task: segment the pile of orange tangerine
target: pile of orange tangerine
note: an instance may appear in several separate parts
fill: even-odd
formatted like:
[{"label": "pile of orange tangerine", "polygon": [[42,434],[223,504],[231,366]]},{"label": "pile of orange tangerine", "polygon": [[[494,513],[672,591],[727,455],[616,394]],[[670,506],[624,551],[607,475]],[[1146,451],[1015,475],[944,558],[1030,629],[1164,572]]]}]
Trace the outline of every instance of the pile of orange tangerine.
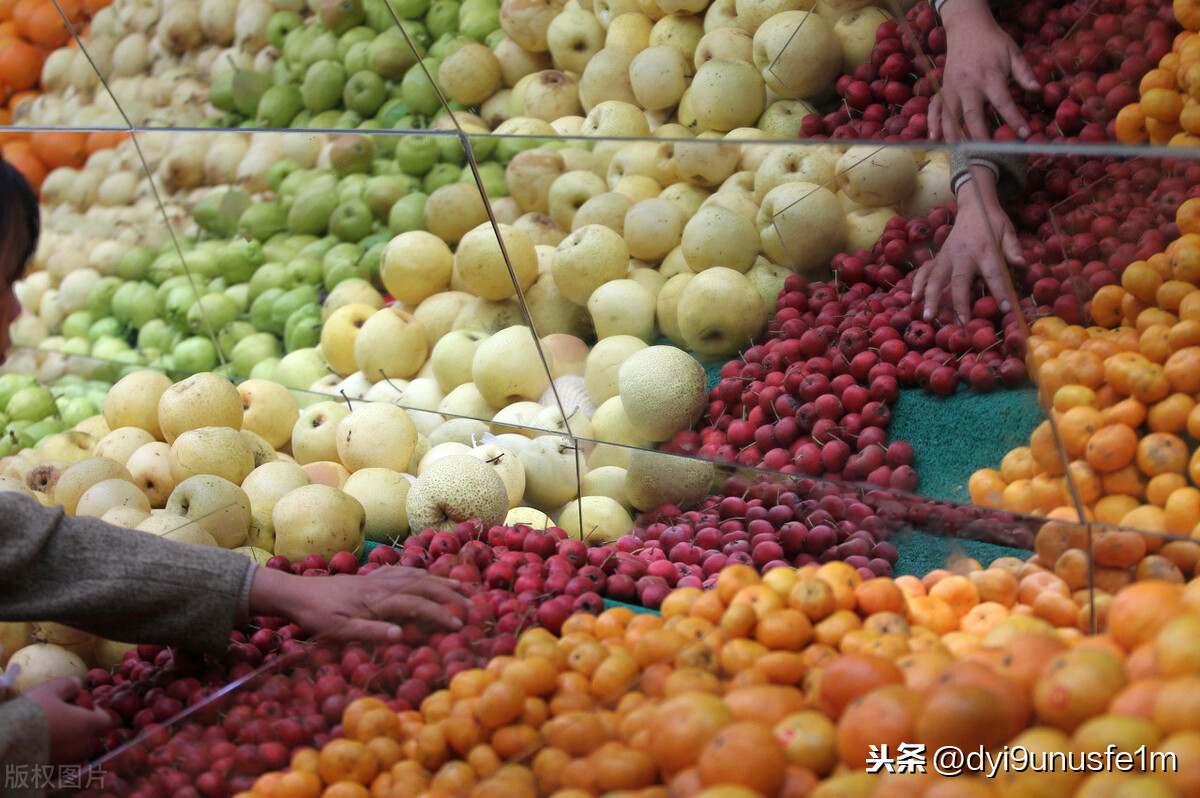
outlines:
[{"label": "pile of orange tangerine", "polygon": [[[1028,343],[1027,363],[1051,416],[1032,432],[1029,446],[1018,447],[1004,456],[999,469],[981,469],[970,477],[968,489],[975,504],[1049,518],[1037,535],[1037,563],[1061,573],[1074,573],[1087,566],[1090,551],[1098,586],[1111,591],[1137,578],[1155,577],[1181,583],[1195,575],[1200,548],[1200,508],[1200,366],[1200,199],[1189,199],[1176,215],[1181,235],[1162,252],[1127,266],[1118,285],[1105,286],[1095,294],[1091,310],[1096,326],[1086,328],[1047,317],[1035,322]],[[1076,512],[1075,496],[1084,510],[1083,520]],[[1098,522],[1089,529],[1079,521]]]},{"label": "pile of orange tangerine", "polygon": [[1139,144],[1148,142],[1155,145],[1183,146],[1194,147],[1200,144],[1200,35],[1200,5],[1193,0],[1172,0],[1176,19],[1185,29],[1174,40],[1172,51],[1163,57],[1156,68],[1149,71],[1139,83],[1140,101],[1121,108],[1115,119],[1115,137],[1123,144]]},{"label": "pile of orange tangerine", "polygon": [[[615,798],[769,798],[877,796],[1200,796],[1200,581],[1184,586],[1153,579],[1130,585],[1104,600],[1097,637],[1080,631],[1087,618],[1041,600],[1047,593],[1087,602],[1058,576],[1036,565],[1006,558],[985,569],[965,560],[957,572],[864,581],[841,562],[758,574],[746,565],[725,568],[714,590],[678,589],[664,602],[661,617],[618,608],[570,618],[559,637],[537,628],[522,635],[514,655],[453,676],[448,688],[430,695],[417,711],[397,713],[369,697],[350,704],[343,718],[344,738],[294,753],[289,771],[265,774],[241,798],[497,798],[611,796]],[[868,773],[864,767],[875,745],[895,752],[901,743],[999,751],[1005,744],[1035,751],[1151,751],[1175,753],[1178,771],[1095,774],[1003,769],[996,776]]]}]

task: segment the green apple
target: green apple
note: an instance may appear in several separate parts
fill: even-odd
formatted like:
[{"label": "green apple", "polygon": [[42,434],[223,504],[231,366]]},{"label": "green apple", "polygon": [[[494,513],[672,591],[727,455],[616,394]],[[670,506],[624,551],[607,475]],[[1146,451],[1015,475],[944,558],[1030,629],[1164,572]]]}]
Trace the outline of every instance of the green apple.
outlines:
[{"label": "green apple", "polygon": [[188,314],[192,307],[197,301],[196,291],[190,286],[182,285],[172,289],[165,299],[165,315],[168,321],[174,325],[188,330]]},{"label": "green apple", "polygon": [[269,331],[271,328],[272,305],[284,295],[285,291],[281,288],[271,288],[264,291],[252,302],[249,312],[250,321],[256,330]]},{"label": "green apple", "polygon": [[287,214],[287,226],[292,232],[322,235],[327,231],[330,217],[337,205],[336,195],[323,191],[305,190],[296,200]]},{"label": "green apple", "polygon": [[336,180],[330,172],[324,170],[304,169],[288,175],[281,183],[277,193],[279,202],[285,209],[289,208],[300,195],[310,188],[315,191],[333,191],[336,187]]},{"label": "green apple", "polygon": [[294,285],[304,284],[315,285],[321,281],[322,273],[322,262],[314,257],[301,256],[295,258],[289,262],[286,268],[289,277]]},{"label": "green apple", "polygon": [[151,249],[143,245],[135,245],[125,252],[118,263],[117,272],[120,278],[127,281],[144,279],[150,264],[155,256]]},{"label": "green apple", "polygon": [[317,289],[314,285],[300,285],[284,293],[284,294],[276,300],[271,310],[271,326],[267,329],[282,336],[287,320],[296,309],[309,304],[318,304],[320,300]]},{"label": "green apple", "polygon": [[465,0],[460,7],[458,15],[458,29],[460,33],[482,44],[488,36],[500,27],[499,10],[499,4],[490,0]]},{"label": "green apple", "polygon": [[268,185],[272,191],[278,192],[284,179],[291,174],[303,168],[299,163],[291,159],[281,159],[272,164],[267,173],[267,179]]},{"label": "green apple", "polygon": [[275,12],[268,21],[266,28],[266,36],[271,45],[280,50],[284,47],[285,39],[290,32],[303,26],[304,20],[300,15],[290,11]]},{"label": "green apple", "polygon": [[255,239],[235,238],[218,250],[217,257],[220,275],[226,279],[229,284],[247,282],[265,261],[262,244]]},{"label": "green apple", "polygon": [[345,241],[358,241],[370,234],[374,223],[374,215],[370,206],[361,199],[353,199],[342,202],[334,210],[329,221],[329,231]]},{"label": "green apple", "polygon": [[58,404],[58,411],[63,423],[67,427],[73,427],[88,418],[100,413],[101,409],[89,399],[84,397],[78,397],[65,400]]},{"label": "green apple", "polygon": [[491,160],[495,152],[498,143],[496,137],[490,136],[472,136],[468,138],[468,143],[474,156],[476,161],[481,164],[485,161]]},{"label": "green apple", "polygon": [[298,87],[289,83],[271,86],[263,94],[257,106],[255,115],[259,127],[274,129],[288,128],[297,115],[304,109],[303,95]]},{"label": "green apple", "polygon": [[437,39],[446,34],[452,34],[457,32],[460,3],[456,0],[433,0],[424,18],[424,22],[431,36]]},{"label": "green apple", "polygon": [[401,136],[396,145],[394,159],[399,166],[406,174],[418,176],[427,174],[438,162],[440,156],[439,137],[421,134]]},{"label": "green apple", "polygon": [[54,418],[48,418],[32,424],[24,430],[24,434],[28,436],[33,442],[32,447],[37,449],[44,445],[49,438],[68,429],[62,420]]},{"label": "green apple", "polygon": [[304,80],[301,87],[302,100],[306,109],[316,114],[335,108],[341,99],[347,78],[344,67],[337,61],[327,59],[315,61],[306,71]]},{"label": "green apple", "polygon": [[365,117],[373,116],[387,98],[387,90],[383,79],[377,74],[366,69],[361,69],[351,74],[344,86],[342,98],[344,105],[349,109]]},{"label": "green apple", "polygon": [[339,38],[326,28],[312,41],[311,50],[305,53],[302,65],[306,70],[315,63],[323,60],[340,61],[337,45]]},{"label": "green apple", "polygon": [[409,115],[408,108],[402,96],[394,96],[389,96],[377,112],[375,118],[384,129],[396,129],[396,122]]},{"label": "green apple", "polygon": [[252,303],[265,291],[271,288],[281,288],[286,285],[290,287],[291,278],[283,264],[279,263],[265,263],[255,271],[249,282],[248,300]]},{"label": "green apple", "polygon": [[357,243],[343,242],[330,249],[322,260],[322,280],[326,290],[331,290],[333,286],[329,278],[331,274],[342,274],[348,271],[357,270],[363,251]]},{"label": "green apple", "polygon": [[339,59],[344,60],[350,49],[359,43],[369,44],[377,35],[376,31],[369,27],[361,24],[352,28],[339,35],[337,49]]},{"label": "green apple", "polygon": [[381,221],[386,221],[394,203],[409,192],[409,188],[405,181],[398,177],[392,176],[376,176],[368,179],[364,189],[362,199],[375,217]]},{"label": "green apple", "polygon": [[196,335],[184,340],[176,345],[172,354],[176,369],[194,374],[213,370],[219,363],[218,352],[217,348],[209,337]]},{"label": "green apple", "polygon": [[168,348],[168,338],[171,328],[163,319],[155,318],[146,323],[138,332],[137,341],[138,348],[142,350],[156,349],[160,352]]},{"label": "green apple", "polygon": [[135,311],[141,308],[148,303],[151,307],[147,318],[142,319],[142,323],[157,315],[156,289],[153,284],[146,282],[128,282],[118,288],[113,297],[111,307],[113,315],[122,322],[140,328],[141,324],[133,323]]},{"label": "green apple", "polygon": [[186,321],[188,329],[195,333],[214,334],[239,316],[239,310],[237,304],[234,300],[223,293],[208,293],[203,296],[187,310]]},{"label": "green apple", "polygon": [[231,359],[233,351],[237,343],[249,336],[258,332],[253,325],[247,321],[238,320],[227,323],[220,329],[217,335],[218,349],[225,360]]},{"label": "green apple", "polygon": [[287,229],[287,218],[286,213],[280,205],[274,202],[258,202],[247,209],[239,219],[237,234],[255,239],[259,241],[264,241],[277,232]]},{"label": "green apple", "polygon": [[447,163],[439,163],[425,175],[423,182],[423,191],[428,194],[433,193],[436,189],[459,181],[464,173],[462,167]]},{"label": "green apple", "polygon": [[240,283],[229,287],[223,292],[228,296],[236,303],[239,310],[239,315],[247,313],[249,305],[249,283]]},{"label": "green apple", "polygon": [[[361,269],[365,270],[368,280],[377,285],[380,285],[379,274],[380,264],[382,259],[382,255],[387,246],[388,241],[379,241],[368,247],[364,252],[359,264]],[[390,241],[390,233],[388,235]]]},{"label": "green apple", "polygon": [[[401,89],[402,95],[411,113],[428,116],[433,114],[441,108],[441,102],[437,92],[420,64],[416,64],[407,70],[401,82]],[[424,59],[425,67],[431,75],[436,75],[441,59],[428,57]]]},{"label": "green apple", "polygon": [[7,407],[12,397],[25,388],[36,387],[38,384],[36,378],[30,375],[7,373],[0,376],[0,411],[7,413]]},{"label": "green apple", "polygon": [[[509,195],[505,178],[505,167],[494,161],[478,163],[479,177],[488,198],[494,200]],[[461,182],[468,183],[475,183],[475,176],[470,169],[464,169]]]},{"label": "green apple", "polygon": [[36,384],[17,390],[7,403],[4,411],[12,421],[38,421],[54,414],[57,409],[53,395],[49,389]]},{"label": "green apple", "polygon": [[230,360],[237,375],[244,378],[248,377],[254,366],[263,359],[277,357],[281,354],[280,343],[276,336],[266,332],[254,334],[243,339],[235,346]]},{"label": "green apple", "polygon": [[395,235],[415,230],[425,230],[424,213],[424,205],[429,196],[425,193],[420,191],[413,191],[400,199],[393,205],[388,217],[388,231]]},{"label": "green apple", "polygon": [[369,175],[362,173],[352,173],[346,175],[339,180],[336,195],[339,203],[352,199],[360,199]]},{"label": "green apple", "polygon": [[444,136],[435,136],[439,151],[439,160],[444,164],[452,164],[460,167],[466,163],[466,155],[460,139],[456,136]]},{"label": "green apple", "polygon": [[[400,80],[411,67],[417,63],[418,57],[400,30],[394,28],[379,35],[367,48],[367,68],[387,80]],[[424,49],[417,45],[418,50]]]},{"label": "green apple", "polygon": [[61,328],[61,335],[69,339],[76,338],[86,338],[88,329],[91,325],[93,321],[93,316],[88,310],[79,310],[70,314],[63,320]]},{"label": "green apple", "polygon": [[229,286],[227,281],[223,276],[218,276],[209,281],[206,286],[207,293],[219,293],[223,294]]},{"label": "green apple", "polygon": [[297,309],[289,316],[284,328],[284,347],[290,352],[307,347],[315,347],[319,342],[322,317],[320,306],[314,304]]},{"label": "green apple", "polygon": [[336,129],[345,130],[355,129],[364,121],[362,115],[352,110],[343,110],[336,118],[330,126]]},{"label": "green apple", "polygon": [[317,348],[307,347],[291,351],[280,360],[275,372],[275,379],[282,384],[294,390],[305,391],[316,381],[329,374],[329,366]]},{"label": "green apple", "polygon": [[271,357],[260,361],[251,369],[250,376],[251,379],[262,379],[271,381],[275,381],[275,371],[281,359],[277,357]]},{"label": "green apple", "polygon": [[86,356],[90,355],[91,344],[86,337],[81,338],[74,338],[63,341],[61,345],[57,347],[57,351],[65,355],[73,355]]},{"label": "green apple", "polygon": [[121,322],[114,317],[107,316],[96,320],[89,327],[86,336],[89,341],[94,343],[104,336],[118,337],[123,338],[126,328]]},{"label": "green apple", "polygon": [[311,257],[319,260],[324,258],[327,253],[334,247],[341,243],[335,236],[330,235],[326,235],[309,243],[301,248],[297,253],[296,257]]}]

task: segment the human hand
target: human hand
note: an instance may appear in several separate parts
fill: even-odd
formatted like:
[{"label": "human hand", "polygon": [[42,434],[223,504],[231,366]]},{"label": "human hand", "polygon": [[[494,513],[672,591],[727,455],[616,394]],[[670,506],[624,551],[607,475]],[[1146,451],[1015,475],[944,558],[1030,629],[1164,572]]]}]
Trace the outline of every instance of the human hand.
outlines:
[{"label": "human hand", "polygon": [[1009,312],[1013,306],[1006,262],[1024,265],[1025,261],[1012,223],[1001,207],[996,193],[994,173],[985,167],[972,167],[972,178],[960,186],[958,197],[958,211],[951,231],[936,256],[921,266],[914,276],[912,296],[915,301],[924,305],[924,319],[928,321],[937,315],[943,291],[947,284],[951,286],[952,302],[957,322],[963,326],[969,321],[971,312],[971,289],[976,275],[981,275],[1003,313]]},{"label": "human hand", "polygon": [[973,0],[947,0],[942,14],[947,34],[947,50],[942,86],[930,103],[927,114],[929,136],[932,141],[943,140],[953,142],[960,139],[962,129],[971,139],[989,139],[989,133],[984,107],[989,103],[1007,124],[1023,139],[1031,135],[1025,116],[1013,100],[1007,85],[1011,76],[1025,90],[1035,91],[1040,88],[1037,77],[1013,40],[997,25],[986,4]]},{"label": "human hand", "polygon": [[81,690],[80,679],[60,677],[48,681],[26,692],[24,696],[39,706],[46,718],[50,736],[50,761],[56,764],[71,764],[83,762],[90,758],[99,737],[116,726],[113,718],[100,708],[88,709],[71,703]]},{"label": "human hand", "polygon": [[258,568],[251,587],[250,608],[252,614],[285,617],[322,642],[359,642],[396,643],[402,637],[399,623],[406,621],[423,621],[454,629],[461,628],[462,623],[449,608],[455,606],[468,609],[472,602],[458,590],[460,583],[434,576],[423,570],[389,565],[362,576],[346,575],[306,579],[268,568]]}]

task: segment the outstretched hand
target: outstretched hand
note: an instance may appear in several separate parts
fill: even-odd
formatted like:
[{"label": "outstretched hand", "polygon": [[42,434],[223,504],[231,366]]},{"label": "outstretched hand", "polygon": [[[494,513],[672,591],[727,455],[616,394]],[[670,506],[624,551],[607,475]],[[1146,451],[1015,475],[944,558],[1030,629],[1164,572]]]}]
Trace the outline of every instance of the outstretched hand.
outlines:
[{"label": "outstretched hand", "polygon": [[1021,248],[1012,223],[1000,205],[996,192],[994,173],[984,167],[972,167],[972,179],[961,185],[958,197],[958,210],[951,232],[935,257],[921,266],[914,276],[912,296],[915,301],[924,305],[924,318],[928,321],[937,315],[945,285],[951,286],[952,303],[957,322],[964,326],[971,317],[972,300],[971,294],[974,277],[981,276],[1004,314],[1014,308],[1006,263],[1025,264]]},{"label": "outstretched hand", "polygon": [[57,764],[69,764],[87,761],[94,752],[94,747],[98,738],[115,727],[116,723],[108,713],[98,708],[88,709],[71,703],[82,689],[80,679],[61,677],[47,681],[23,694],[40,707],[47,721],[50,739],[50,762]]},{"label": "outstretched hand", "polygon": [[945,5],[943,14],[947,35],[947,50],[942,86],[930,103],[928,111],[929,139],[955,142],[962,138],[962,130],[970,139],[989,139],[989,132],[985,107],[990,104],[1005,122],[1023,139],[1031,135],[1025,116],[1009,93],[1009,81],[1012,77],[1024,89],[1036,92],[1040,87],[1037,77],[1013,40],[997,25],[986,4],[973,0],[950,0]]},{"label": "outstretched hand", "polygon": [[472,604],[459,589],[460,583],[434,576],[423,570],[389,565],[364,576],[340,576],[306,579],[272,569],[260,568],[256,571],[251,591],[251,614],[287,617],[320,642],[351,642],[396,643],[402,634],[399,624],[408,621],[422,621],[453,629],[461,628],[462,623],[450,608],[456,606],[467,610]]}]

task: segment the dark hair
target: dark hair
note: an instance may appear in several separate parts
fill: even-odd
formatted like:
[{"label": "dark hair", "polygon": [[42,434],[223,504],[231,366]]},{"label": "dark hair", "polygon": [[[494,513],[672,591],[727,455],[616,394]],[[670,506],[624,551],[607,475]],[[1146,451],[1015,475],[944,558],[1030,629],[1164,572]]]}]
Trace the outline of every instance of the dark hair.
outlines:
[{"label": "dark hair", "polygon": [[19,278],[26,264],[35,252],[40,234],[40,215],[37,196],[23,175],[9,163],[0,159],[0,270],[0,280],[9,286]]}]

